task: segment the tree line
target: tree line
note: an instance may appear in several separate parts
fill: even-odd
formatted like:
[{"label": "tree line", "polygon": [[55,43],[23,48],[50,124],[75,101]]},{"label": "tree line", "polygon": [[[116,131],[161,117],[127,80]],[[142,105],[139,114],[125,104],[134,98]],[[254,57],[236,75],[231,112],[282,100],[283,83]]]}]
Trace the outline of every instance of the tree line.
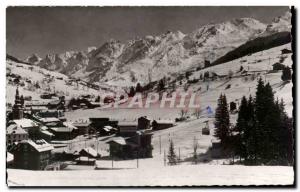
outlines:
[{"label": "tree line", "polygon": [[231,126],[226,96],[221,94],[219,98],[215,116],[215,136],[220,140],[223,150],[224,155],[233,155],[233,157],[239,157],[241,161],[247,164],[258,165],[262,164],[275,165],[293,165],[293,119],[288,116],[285,110],[285,105],[282,99],[280,101],[274,98],[274,93],[270,84],[264,84],[261,78],[258,80],[255,97],[254,99],[250,94],[249,98],[243,96],[239,109],[237,121],[235,126]]}]

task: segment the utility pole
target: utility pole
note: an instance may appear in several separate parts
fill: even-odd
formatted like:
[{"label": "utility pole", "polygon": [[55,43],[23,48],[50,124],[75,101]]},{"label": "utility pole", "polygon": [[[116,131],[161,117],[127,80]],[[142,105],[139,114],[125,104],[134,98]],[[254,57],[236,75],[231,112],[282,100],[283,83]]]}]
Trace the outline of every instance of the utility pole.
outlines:
[{"label": "utility pole", "polygon": [[166,166],[166,154],[164,149],[164,166]]},{"label": "utility pole", "polygon": [[137,150],[137,168],[139,168],[139,155],[138,157],[139,154]]},{"label": "utility pole", "polygon": [[179,156],[179,161],[180,159],[180,147],[178,148]]},{"label": "utility pole", "polygon": [[160,151],[160,155],[161,153],[161,136],[160,134],[159,139]]}]

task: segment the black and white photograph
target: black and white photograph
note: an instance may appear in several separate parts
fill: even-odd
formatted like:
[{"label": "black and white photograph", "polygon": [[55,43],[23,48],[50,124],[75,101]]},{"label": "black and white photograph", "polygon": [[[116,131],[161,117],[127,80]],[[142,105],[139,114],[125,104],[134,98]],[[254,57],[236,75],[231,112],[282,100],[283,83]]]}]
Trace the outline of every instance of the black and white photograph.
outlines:
[{"label": "black and white photograph", "polygon": [[65,6],[7,6],[6,11],[6,60],[5,98],[6,164],[6,184],[9,188],[22,187],[245,187],[285,187],[295,187],[295,150],[296,146],[295,123],[295,26],[296,10],[291,6]]}]

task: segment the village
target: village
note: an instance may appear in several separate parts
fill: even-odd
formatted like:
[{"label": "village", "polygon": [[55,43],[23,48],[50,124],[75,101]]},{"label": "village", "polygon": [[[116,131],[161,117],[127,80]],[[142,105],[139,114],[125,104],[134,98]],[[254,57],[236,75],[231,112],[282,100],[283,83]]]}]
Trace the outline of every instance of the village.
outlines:
[{"label": "village", "polygon": [[8,187],[109,187],[242,186],[295,185],[295,131],[296,127],[295,108],[295,47],[293,35],[294,8],[281,6],[269,8],[263,7],[146,7],[34,7],[6,7],[7,20],[6,85],[5,89],[6,183]]},{"label": "village", "polygon": [[[120,109],[111,108],[110,104],[123,100],[119,98],[106,96],[100,99],[99,93],[117,92],[111,88],[90,84],[83,81],[61,76],[54,76],[44,72],[35,67],[18,64],[17,66],[11,67],[7,74],[9,89],[15,91],[13,99],[8,99],[13,103],[7,105],[7,127],[6,132],[7,154],[7,166],[11,168],[35,170],[52,170],[103,169],[128,168],[128,163],[135,168],[139,167],[139,159],[153,159],[154,162],[159,161],[164,165],[169,165],[168,150],[171,140],[176,141],[177,162],[190,164],[199,163],[215,163],[228,164],[232,163],[227,156],[220,161],[221,156],[220,152],[221,146],[220,141],[214,137],[214,119],[215,101],[202,103],[199,108],[195,109],[188,114],[184,109],[161,109],[158,104],[154,102],[154,108],[148,109],[129,109],[124,103],[120,103]],[[205,72],[206,68],[211,68],[207,62],[204,68],[204,76],[198,80],[203,81],[205,89],[194,88],[192,79],[198,71],[187,72],[183,74],[186,78],[175,79],[178,87],[183,81],[182,91],[186,90],[186,85],[191,86],[196,91],[200,92],[201,97],[213,92],[213,86],[209,87],[210,83],[220,83],[214,87],[222,87],[227,91],[231,90],[230,84],[226,85],[223,81],[227,82],[232,79],[251,78],[250,82],[258,79],[259,75],[255,70],[249,74],[243,72],[251,66],[238,68],[238,72],[221,75]],[[283,47],[280,52],[279,62],[275,63],[271,70],[270,61],[266,60],[266,70],[274,71],[283,70],[285,65],[281,64],[291,52]],[[24,70],[43,74],[42,81],[33,82],[19,75],[12,73],[18,70]],[[229,104],[230,117],[234,122],[237,117],[237,112],[240,103],[240,99],[230,99]],[[157,87],[162,90],[175,91],[171,81],[164,80],[170,86],[161,85],[161,81],[157,82]],[[40,92],[32,97],[27,95],[30,89]],[[67,91],[62,91],[65,89],[71,91],[68,86],[74,87],[73,96]],[[189,130],[188,136],[180,135],[184,129]],[[143,92],[150,93],[156,91],[152,88]],[[252,84],[248,91],[255,91]],[[27,92],[25,97],[19,90]],[[130,99],[134,98],[135,92],[132,96],[129,91]],[[244,64],[242,57],[238,62]],[[254,65],[259,59],[255,58]],[[137,113],[129,116],[128,113]],[[180,128],[179,133],[175,130]],[[194,157],[196,152],[196,162]],[[162,95],[160,91],[160,100]],[[257,54],[262,57],[261,53]]]}]

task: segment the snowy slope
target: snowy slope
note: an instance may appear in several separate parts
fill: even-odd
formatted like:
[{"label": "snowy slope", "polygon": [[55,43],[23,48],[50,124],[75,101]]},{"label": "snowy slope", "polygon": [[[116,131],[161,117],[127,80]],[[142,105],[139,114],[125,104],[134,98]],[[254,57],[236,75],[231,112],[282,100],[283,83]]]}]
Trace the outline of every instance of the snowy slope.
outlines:
[{"label": "snowy slope", "polygon": [[[69,80],[69,77],[65,75],[58,72],[52,71],[42,68],[38,66],[33,66],[24,64],[16,63],[10,60],[7,60],[7,73],[15,74],[21,76],[21,80],[24,84],[24,86],[20,86],[19,89],[20,93],[24,96],[32,96],[32,100],[36,100],[40,99],[40,95],[46,92],[55,92],[59,95],[64,95],[68,101],[72,97],[76,97],[82,95],[90,94],[95,96],[108,92],[101,89],[100,90],[96,90],[80,84],[77,86],[74,82],[72,85],[68,85],[65,81]],[[10,78],[7,78],[6,89],[6,103],[14,103],[14,97],[16,89],[16,85],[8,82]],[[40,89],[33,88],[34,83],[38,83],[41,87]],[[47,76],[54,77],[52,82],[47,82]],[[29,79],[31,83],[26,82]]]},{"label": "snowy slope", "polygon": [[27,61],[32,61],[33,63],[50,70],[55,70],[74,77],[83,79],[90,82],[96,82],[107,83],[111,85],[124,86],[124,87],[134,85],[138,82],[145,84],[151,80],[154,81],[171,74],[186,70],[192,67],[203,65],[205,60],[213,61],[230,51],[251,39],[261,36],[267,36],[282,31],[291,31],[291,13],[288,12],[282,16],[275,18],[272,23],[268,25],[251,18],[240,18],[220,23],[204,25],[197,29],[189,33],[185,34],[179,31],[168,31],[160,35],[154,36],[149,35],[144,37],[139,37],[126,42],[122,42],[115,40],[111,40],[96,48],[92,47],[82,51],[69,51],[59,54],[49,54],[45,57],[41,59],[34,55],[28,58]]},{"label": "snowy slope", "polygon": [[162,166],[158,169],[148,169],[153,165],[146,167],[142,164],[144,167],[137,169],[108,170],[80,171],[32,171],[8,169],[8,179],[7,177],[8,186],[207,186],[216,185],[220,186],[225,185],[227,186],[232,185],[291,185],[294,181],[293,167],[282,167],[278,166],[274,167],[262,166],[224,166],[190,165],[170,167],[164,167]]}]

